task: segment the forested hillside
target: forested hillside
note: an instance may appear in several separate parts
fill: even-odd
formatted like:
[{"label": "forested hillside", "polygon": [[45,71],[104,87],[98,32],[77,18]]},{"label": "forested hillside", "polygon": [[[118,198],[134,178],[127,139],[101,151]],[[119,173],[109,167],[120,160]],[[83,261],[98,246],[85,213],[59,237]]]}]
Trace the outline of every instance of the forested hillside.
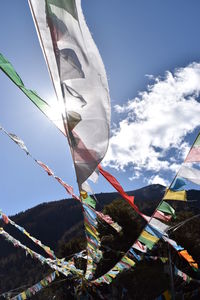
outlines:
[{"label": "forested hillside", "polygon": [[[27,211],[11,217],[16,223],[26,228],[27,231],[53,249],[58,257],[70,258],[73,253],[83,250],[86,246],[81,208],[79,203],[71,199],[42,204]],[[98,209],[104,208],[104,212],[110,215],[123,229],[122,233],[117,233],[105,224],[99,224],[99,230],[101,237],[101,247],[104,254],[103,258],[96,271],[95,277],[102,275],[112,267],[122,256],[129,248],[137,237],[144,226],[145,222],[141,219],[125,201],[121,199],[117,193],[96,194],[98,201]],[[168,273],[165,266],[159,261],[145,260],[132,270],[123,273],[116,278],[110,286],[102,286],[99,290],[110,299],[130,299],[153,299],[165,290],[170,288],[170,282]],[[47,274],[51,272],[49,268],[40,264],[29,256],[26,256],[23,250],[15,248],[1,238],[0,263],[0,293],[20,287],[19,292],[23,291],[24,286],[30,286],[40,280]],[[187,249],[198,262],[200,255],[200,233],[199,235],[200,223],[199,218],[196,218],[183,226],[172,235],[173,238]],[[128,193],[135,196],[135,201],[142,212],[151,215],[153,211],[161,199],[164,193],[164,187],[159,185],[153,185]],[[50,287],[45,289],[33,297],[36,299],[72,299],[74,298],[71,294],[73,283],[69,280],[66,281],[64,277],[60,276]],[[200,204],[200,191],[188,191],[188,202],[176,204],[178,213],[176,224],[180,221],[199,213]],[[30,240],[9,225],[3,225],[6,230],[28,246],[44,255]],[[172,253],[172,257],[180,268],[186,271],[192,276],[198,278],[199,275],[189,269],[176,253]],[[181,291],[189,292],[196,287],[194,281],[188,285],[182,286],[180,279],[176,280],[176,290],[179,291],[181,286]],[[161,241],[160,245],[153,255],[168,256],[168,251]],[[84,261],[77,261],[78,264],[84,265]],[[98,299],[96,294],[93,299]]]}]

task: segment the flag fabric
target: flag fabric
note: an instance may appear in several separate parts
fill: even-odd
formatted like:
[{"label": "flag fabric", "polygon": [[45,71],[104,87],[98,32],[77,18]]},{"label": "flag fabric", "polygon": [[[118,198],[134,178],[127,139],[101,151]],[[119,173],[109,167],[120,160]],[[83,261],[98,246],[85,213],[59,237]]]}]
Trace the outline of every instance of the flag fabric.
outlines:
[{"label": "flag fabric", "polygon": [[154,299],[156,300],[171,300],[172,299],[171,294],[169,290],[167,290],[164,292],[159,296]]},{"label": "flag fabric", "polygon": [[172,216],[171,215],[167,215],[161,211],[157,210],[156,211],[154,214],[154,217],[161,220],[168,222],[171,220]]},{"label": "flag fabric", "polygon": [[146,253],[147,251],[147,246],[146,246],[139,242],[141,241],[137,240],[133,245],[132,247],[137,250],[141,252]]},{"label": "flag fabric", "polygon": [[41,98],[38,96],[36,92],[26,88],[22,80],[10,62],[0,53],[0,68],[13,82],[40,110],[54,123],[63,134],[66,134],[64,128],[62,118],[62,116],[59,110],[56,106],[53,108]]},{"label": "flag fabric", "polygon": [[14,300],[24,300],[30,298],[39,292],[44,288],[46,287],[53,282],[56,278],[56,272],[54,272],[50,274],[37,283],[27,289],[21,293],[9,299]]},{"label": "flag fabric", "polygon": [[54,174],[52,170],[46,165],[42,162],[38,160],[35,160],[37,163],[38,164],[46,171],[49,176],[54,176]]},{"label": "flag fabric", "polygon": [[163,200],[159,206],[158,205],[157,211],[160,211],[168,214],[174,216],[172,217],[176,218],[175,211],[175,210],[171,205],[164,201]]},{"label": "flag fabric", "polygon": [[169,226],[160,221],[153,217],[148,223],[148,225],[149,225],[154,228],[159,232],[163,234],[169,229]]},{"label": "flag fabric", "polygon": [[186,186],[185,180],[184,182],[183,178],[177,177],[176,178],[170,188],[172,191],[176,191],[183,187],[185,184]]},{"label": "flag fabric", "polygon": [[141,234],[138,239],[141,242],[145,245],[147,246],[147,248],[151,250],[154,246],[159,240],[159,238],[151,234],[144,230],[143,230]]},{"label": "flag fabric", "polygon": [[72,155],[74,161],[78,184],[80,189],[82,184],[89,178],[103,158],[107,150],[109,137],[110,109],[110,103],[107,79],[103,63],[97,48],[92,38],[83,16],[80,0],[70,0],[66,1],[62,0],[29,0],[30,7],[36,26],[44,54],[46,60],[61,109],[65,128],[67,133]]},{"label": "flag fabric", "polygon": [[139,211],[137,207],[134,203],[134,196],[130,196],[125,192],[120,184],[115,177],[108,172],[106,171],[99,165],[98,168],[100,172],[104,177],[120,194],[138,213]]},{"label": "flag fabric", "polygon": [[13,141],[17,144],[18,144],[21,149],[25,151],[28,156],[29,152],[23,141],[17,136],[15,134],[9,133],[8,134]]},{"label": "flag fabric", "polygon": [[183,257],[188,261],[190,265],[196,269],[198,269],[198,265],[194,260],[192,256],[186,251],[188,250],[183,250],[179,252],[179,255]]},{"label": "flag fabric", "polygon": [[198,185],[200,185],[200,170],[190,167],[183,165],[182,166],[179,171],[178,174],[180,176]]},{"label": "flag fabric", "polygon": [[172,299],[171,294],[169,290],[166,290],[163,294],[165,300],[171,300]]},{"label": "flag fabric", "polygon": [[188,155],[186,158],[185,162],[200,162],[200,133],[197,137],[197,138]]},{"label": "flag fabric", "polygon": [[86,193],[88,192],[81,191],[80,194],[82,202],[89,205],[90,206],[95,209],[96,205],[96,201],[90,196]]},{"label": "flag fabric", "polygon": [[193,279],[185,273],[180,270],[175,266],[174,267],[174,273],[176,276],[180,276],[182,279],[188,283]]},{"label": "flag fabric", "polygon": [[168,189],[166,192],[165,196],[164,196],[163,200],[172,200],[183,201],[187,201],[186,191],[185,190],[181,191],[172,191]]},{"label": "flag fabric", "polygon": [[85,276],[85,278],[90,280],[93,278],[95,270],[96,270],[96,263],[98,263],[102,257],[102,253],[100,249],[99,248],[101,244],[99,233],[97,230],[98,223],[97,220],[97,215],[90,207],[83,204],[84,212],[84,219],[85,231],[87,239],[87,255],[88,253],[87,262],[87,266]]},{"label": "flag fabric", "polygon": [[180,251],[180,250],[184,250],[184,248],[176,243],[177,242],[165,236],[163,236],[163,240],[165,241],[172,246],[175,250]]}]

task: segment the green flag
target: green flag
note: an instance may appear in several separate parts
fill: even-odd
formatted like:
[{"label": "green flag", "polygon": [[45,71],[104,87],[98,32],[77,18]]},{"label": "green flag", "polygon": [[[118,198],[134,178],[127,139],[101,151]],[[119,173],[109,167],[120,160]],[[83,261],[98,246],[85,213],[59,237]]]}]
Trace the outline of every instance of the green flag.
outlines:
[{"label": "green flag", "polygon": [[172,206],[170,206],[167,202],[163,201],[162,201],[157,210],[167,213],[171,215],[175,218],[176,217],[175,215],[175,211]]},{"label": "green flag", "polygon": [[13,82],[40,110],[57,126],[59,130],[66,135],[63,125],[62,116],[58,110],[59,109],[53,108],[46,102],[37,95],[37,93],[31,90],[26,88],[22,80],[10,62],[0,53],[0,68]]},{"label": "green flag", "polygon": [[87,204],[95,209],[96,205],[96,202],[92,197],[88,196],[88,197],[84,199],[82,196],[82,199],[83,203]]}]

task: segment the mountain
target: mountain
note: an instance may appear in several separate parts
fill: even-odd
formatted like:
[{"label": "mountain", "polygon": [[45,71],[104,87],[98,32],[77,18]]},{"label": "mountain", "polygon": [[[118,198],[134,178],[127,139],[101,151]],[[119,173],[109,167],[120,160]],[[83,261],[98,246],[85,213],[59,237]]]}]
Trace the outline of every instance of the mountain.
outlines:
[{"label": "mountain", "polygon": [[[80,203],[73,199],[63,199],[63,200],[44,203],[10,217],[13,221],[23,227],[35,237],[40,240],[45,244],[56,250],[59,241],[65,236],[66,243],[72,236],[79,234],[78,228],[82,225],[83,230],[83,218]],[[133,191],[126,192],[130,195],[135,195],[135,202],[141,210],[146,213],[152,213],[154,209],[160,201],[164,193],[164,187],[160,185],[152,185]],[[114,192],[115,193],[100,193],[95,195],[97,199],[97,210],[102,210],[104,206],[109,204],[115,199],[122,199],[120,195]],[[28,243],[29,246],[33,244],[27,239],[24,240],[24,236],[9,224],[6,228],[8,232],[14,235],[18,238],[21,238]],[[0,253],[0,258],[6,256],[11,253],[15,252],[15,249],[7,246],[7,243],[2,243]],[[67,235],[68,240],[66,238]]]},{"label": "mountain", "polygon": [[[33,208],[10,217],[13,221],[22,226],[32,235],[40,240],[45,244],[55,250],[56,255],[62,253],[61,249],[63,245],[76,238],[83,239],[84,233],[83,218],[80,203],[72,199],[66,199],[62,200],[41,204]],[[50,270],[28,256],[25,260],[25,255],[23,250],[15,248],[1,237],[0,238],[1,245],[0,252],[0,294],[4,292],[18,287],[24,284],[31,285],[41,279],[43,274],[47,274]],[[142,212],[151,215],[154,210],[163,197],[165,191],[165,187],[161,185],[151,185],[137,190],[126,192],[130,195],[134,195],[136,204]],[[34,250],[44,255],[44,253],[27,238],[9,224],[5,226],[1,220],[0,227],[3,225],[8,232]],[[102,210],[104,206],[109,206],[113,200],[121,199],[118,193],[101,193],[95,195],[97,199],[97,209]],[[189,200],[198,200],[185,203],[184,210],[192,209],[195,210],[200,209],[200,191],[191,190],[187,192]],[[121,240],[121,246],[123,249],[123,244],[129,246],[140,231],[143,225],[139,226],[137,221],[131,226],[130,220],[124,220],[123,226],[132,228],[132,236],[129,242]],[[176,209],[183,209],[179,207],[179,202]],[[111,216],[115,219],[115,215]],[[67,252],[69,256],[71,252]]]}]

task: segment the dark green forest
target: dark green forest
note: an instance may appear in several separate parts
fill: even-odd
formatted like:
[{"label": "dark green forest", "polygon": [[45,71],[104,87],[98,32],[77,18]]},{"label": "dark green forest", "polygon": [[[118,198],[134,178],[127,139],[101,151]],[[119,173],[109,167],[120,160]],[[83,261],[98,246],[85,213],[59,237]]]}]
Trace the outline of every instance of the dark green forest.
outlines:
[{"label": "dark green forest", "polygon": [[[83,219],[80,204],[72,199],[64,199],[64,200],[43,204],[11,217],[16,223],[26,228],[27,231],[47,245],[54,249],[57,257],[70,259],[73,254],[86,248],[86,241],[84,232]],[[104,213],[109,214],[123,229],[119,234],[105,223],[101,222],[98,227],[101,239],[101,248],[104,257],[98,265],[95,275],[96,278],[108,271],[125,253],[137,238],[145,224],[144,220],[136,214],[132,208],[116,193],[96,194],[99,211],[103,209]],[[132,269],[117,276],[110,285],[103,285],[97,288],[106,299],[145,299],[152,300],[159,296],[162,292],[171,288],[168,263],[164,264],[159,260],[154,260],[146,258]],[[19,288],[15,293],[20,292],[39,281],[52,270],[34,260],[21,249],[15,248],[1,237],[0,264],[0,293]],[[169,235],[174,239],[190,253],[196,261],[200,261],[200,218],[195,218]],[[171,251],[172,261],[178,268],[196,280],[189,283],[183,282],[182,278],[173,275],[176,299],[186,299],[199,299],[200,295],[192,296],[192,292],[199,287],[200,274],[192,269],[184,260],[179,257],[175,251]],[[135,201],[141,211],[150,216],[163,196],[165,188],[159,185],[152,185],[129,193],[135,196]],[[75,282],[60,275],[51,285],[37,294],[31,299],[76,299],[73,294]],[[176,209],[177,218],[170,223],[171,227],[186,219],[198,214],[200,210],[200,191],[191,190],[187,192],[188,201],[184,203],[177,202],[172,204]],[[10,225],[5,225],[1,222],[0,227],[2,226],[12,235],[41,254],[46,255],[27,238]],[[164,242],[160,241],[157,248],[151,251],[152,256],[168,257],[169,249]],[[95,289],[85,287],[85,296],[88,292],[93,299],[100,299]],[[78,258],[76,262],[77,267],[85,268],[85,260]],[[189,201],[194,199],[198,201]]]}]

